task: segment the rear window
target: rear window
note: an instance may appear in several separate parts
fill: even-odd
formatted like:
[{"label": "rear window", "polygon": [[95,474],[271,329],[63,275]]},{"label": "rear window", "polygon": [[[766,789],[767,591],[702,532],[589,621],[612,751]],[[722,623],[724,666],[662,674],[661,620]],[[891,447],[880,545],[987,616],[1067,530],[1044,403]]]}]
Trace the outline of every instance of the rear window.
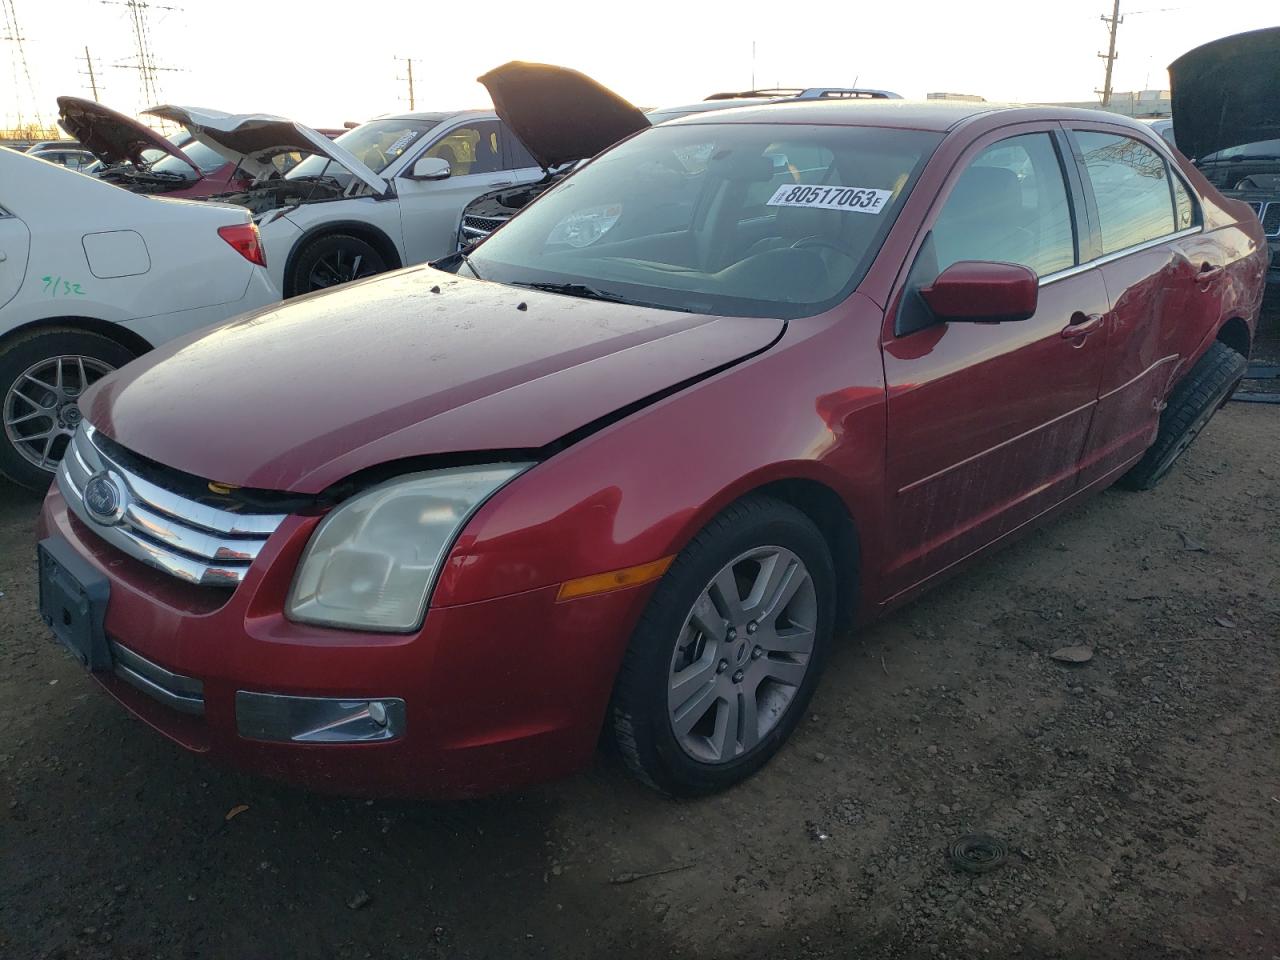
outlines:
[{"label": "rear window", "polygon": [[703,313],[792,317],[821,312],[851,292],[871,264],[922,167],[942,137],[936,133],[882,128],[769,124],[684,124],[650,128],[600,156],[565,179],[473,252],[470,260],[484,278],[515,284],[580,283],[629,302]]},{"label": "rear window", "polygon": [[1175,215],[1168,171],[1163,158],[1148,146],[1130,137],[1087,131],[1076,131],[1097,203],[1104,254],[1116,252],[1175,232]]}]

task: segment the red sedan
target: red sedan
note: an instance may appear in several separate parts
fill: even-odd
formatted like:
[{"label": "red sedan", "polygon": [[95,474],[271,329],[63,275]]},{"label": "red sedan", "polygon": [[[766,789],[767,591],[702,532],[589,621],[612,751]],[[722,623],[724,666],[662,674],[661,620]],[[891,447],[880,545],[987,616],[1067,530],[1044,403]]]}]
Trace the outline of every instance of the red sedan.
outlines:
[{"label": "red sedan", "polygon": [[86,418],[42,509],[41,610],[54,632],[125,707],[183,746],[261,773],[348,793],[478,794],[559,776],[589,763],[604,729],[640,779],[678,795],[723,789],[761,768],[799,722],[833,642],[1065,506],[1117,481],[1141,490],[1156,484],[1241,379],[1256,323],[1268,258],[1260,222],[1141,125],[1104,113],[982,104],[818,102],[707,113],[640,132],[570,175],[467,256],[387,274],[171,343],[99,382],[81,404]]}]

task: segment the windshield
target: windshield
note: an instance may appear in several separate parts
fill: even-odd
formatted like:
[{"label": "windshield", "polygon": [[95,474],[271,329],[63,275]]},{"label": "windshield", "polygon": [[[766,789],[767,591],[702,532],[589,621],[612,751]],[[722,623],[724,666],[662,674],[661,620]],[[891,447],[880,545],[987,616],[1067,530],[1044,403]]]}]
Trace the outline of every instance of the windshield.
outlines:
[{"label": "windshield", "polygon": [[[375,173],[381,173],[437,124],[433,120],[387,119],[371,121],[353,129],[336,138],[335,142],[341,145]],[[290,179],[327,174],[338,176],[346,174],[346,170],[334,169],[336,165],[327,157],[318,154],[307,157],[287,174]]]},{"label": "windshield", "polygon": [[1230,147],[1216,153],[1210,154],[1200,160],[1199,163],[1236,162],[1261,159],[1268,160],[1280,159],[1280,139],[1273,139]]},{"label": "windshield", "polygon": [[844,298],[862,278],[883,241],[923,164],[942,137],[931,133],[880,128],[765,124],[679,124],[645,131],[579,169],[477,248],[468,258],[481,278],[515,284],[573,284],[577,293],[699,313],[791,317],[815,314]]},{"label": "windshield", "polygon": [[[196,140],[192,139],[180,149],[198,166],[202,174],[208,175],[226,164],[228,160],[212,148]],[[167,155],[150,166],[150,171],[180,175],[187,179],[196,179],[195,174],[190,165],[179,157]]]}]

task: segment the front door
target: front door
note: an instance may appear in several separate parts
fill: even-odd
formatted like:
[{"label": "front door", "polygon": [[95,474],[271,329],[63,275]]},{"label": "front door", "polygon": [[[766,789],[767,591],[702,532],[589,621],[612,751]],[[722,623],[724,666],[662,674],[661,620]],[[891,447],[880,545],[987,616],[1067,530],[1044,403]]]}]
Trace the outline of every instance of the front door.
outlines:
[{"label": "front door", "polygon": [[420,157],[440,157],[450,162],[451,174],[444,180],[418,181],[407,178],[413,166],[407,167],[397,184],[407,265],[441,258],[454,251],[463,210],[469,202],[482,194],[516,182],[514,172],[508,168],[503,148],[501,124],[495,119],[465,122],[438,135]]},{"label": "front door", "polygon": [[[887,495],[896,543],[888,575],[891,593],[903,592],[1032,519],[1073,492],[1095,404],[1103,363],[1108,301],[1099,271],[1079,268],[1074,213],[1065,175],[1065,141],[1053,129],[1024,126],[982,138],[966,153],[932,213],[903,289],[895,296],[883,344],[888,403]],[[1032,268],[1040,278],[1038,310],[1026,321],[998,323],[942,322],[932,318],[917,293],[950,264],[964,260],[1013,262]]]}]

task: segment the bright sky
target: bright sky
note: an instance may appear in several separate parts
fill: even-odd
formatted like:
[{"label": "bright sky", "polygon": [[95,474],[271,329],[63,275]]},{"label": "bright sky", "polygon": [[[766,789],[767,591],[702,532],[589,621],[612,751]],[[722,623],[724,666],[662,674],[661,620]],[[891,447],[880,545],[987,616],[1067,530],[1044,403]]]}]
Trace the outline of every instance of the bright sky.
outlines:
[{"label": "bright sky", "polygon": [[[886,3],[818,3],[796,8],[774,2],[665,0],[626,3],[565,0],[540,7],[525,0],[481,0],[475,3],[388,2],[156,0],[148,12],[155,61],[178,70],[157,75],[161,101],[241,112],[277,113],[320,127],[408,109],[404,57],[413,57],[418,110],[488,105],[487,94],[473,78],[510,58],[539,61],[579,68],[642,107],[698,101],[713,91],[750,87],[755,43],[755,82],[760,86],[860,85],[887,88],[915,98],[932,91],[975,93],[993,100],[1086,100],[1102,82],[1106,30],[1099,18],[1111,0],[896,0]],[[115,66],[135,62],[130,9],[94,0],[0,0],[0,9],[12,5],[22,29],[31,82],[29,87],[12,43],[0,43],[0,109],[7,127],[19,111],[28,122],[38,111],[47,123],[55,117],[57,94],[90,95],[83,46],[90,45],[103,102],[130,114],[144,107],[138,74]],[[1195,0],[1123,0],[1114,88],[1120,91],[1167,86],[1166,65],[1184,51],[1216,37],[1277,24],[1276,0],[1239,0],[1206,8]],[[0,38],[9,32],[0,18]]]}]

